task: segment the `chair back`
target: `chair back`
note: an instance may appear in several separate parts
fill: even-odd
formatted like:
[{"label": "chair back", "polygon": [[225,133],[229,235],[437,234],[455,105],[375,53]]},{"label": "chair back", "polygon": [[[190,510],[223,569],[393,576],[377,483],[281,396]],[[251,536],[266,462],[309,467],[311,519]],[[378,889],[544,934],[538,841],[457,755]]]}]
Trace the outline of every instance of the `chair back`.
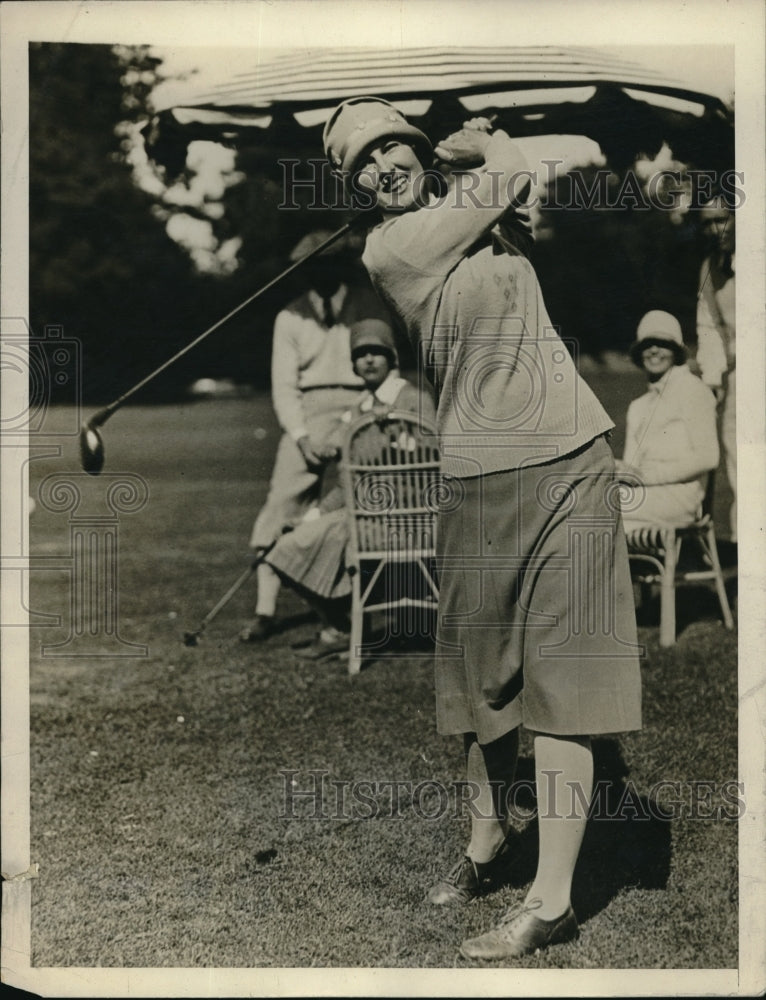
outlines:
[{"label": "chair back", "polygon": [[349,559],[358,568],[359,557],[367,556],[399,561],[433,555],[436,535],[436,514],[439,498],[439,453],[436,429],[432,422],[408,412],[392,410],[383,418],[369,412],[350,424],[340,466],[346,505],[352,520]]}]

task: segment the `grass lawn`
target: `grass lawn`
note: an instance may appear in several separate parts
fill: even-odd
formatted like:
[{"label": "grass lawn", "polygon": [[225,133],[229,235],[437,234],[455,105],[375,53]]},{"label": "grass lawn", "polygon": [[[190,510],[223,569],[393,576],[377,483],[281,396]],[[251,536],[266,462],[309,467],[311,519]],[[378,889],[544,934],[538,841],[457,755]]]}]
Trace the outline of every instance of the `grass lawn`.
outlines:
[{"label": "grass lawn", "polygon": [[[278,434],[267,396],[238,400],[124,409],[105,427],[106,473],[138,473],[149,486],[146,506],[119,519],[119,636],[148,647],[149,656],[41,656],[41,646],[66,641],[70,624],[68,576],[59,568],[32,573],[31,610],[61,615],[61,626],[34,627],[31,634],[32,859],[41,866],[33,887],[32,942],[34,966],[383,967],[468,967],[456,952],[461,939],[483,931],[519,896],[534,872],[536,828],[529,799],[517,816],[518,860],[509,886],[463,909],[437,910],[424,903],[425,890],[460,856],[469,823],[442,794],[463,777],[461,740],[440,738],[435,732],[431,661],[427,654],[384,659],[350,678],[342,661],[313,665],[294,658],[289,643],[312,635],[315,625],[299,600],[283,590],[279,606],[287,627],[258,647],[242,646],[235,635],[251,608],[252,590],[242,591],[208,629],[199,648],[186,648],[181,642],[248,563],[247,541],[253,516],[263,500]],[[734,968],[737,963],[737,824],[709,814],[734,811],[721,788],[737,776],[736,634],[723,630],[714,598],[702,588],[679,597],[679,642],[671,649],[658,648],[656,605],[642,612],[645,730],[596,742],[597,777],[603,784],[607,815],[622,800],[624,818],[592,820],[578,867],[573,901],[582,927],[581,939],[518,962],[528,968]],[[38,505],[32,519],[32,556],[67,555],[70,517]],[[642,389],[641,375],[597,374],[591,381],[621,429],[627,402]],[[50,474],[79,471],[75,438],[68,438],[61,457],[30,462],[31,493]],[[520,778],[532,776],[531,741],[523,737]],[[717,517],[725,535],[726,486],[721,473]],[[659,795],[669,817],[650,805],[651,789],[670,781]],[[107,480],[86,479],[85,490],[102,496]],[[383,782],[402,782],[397,810]],[[296,795],[323,781],[322,797]]]}]

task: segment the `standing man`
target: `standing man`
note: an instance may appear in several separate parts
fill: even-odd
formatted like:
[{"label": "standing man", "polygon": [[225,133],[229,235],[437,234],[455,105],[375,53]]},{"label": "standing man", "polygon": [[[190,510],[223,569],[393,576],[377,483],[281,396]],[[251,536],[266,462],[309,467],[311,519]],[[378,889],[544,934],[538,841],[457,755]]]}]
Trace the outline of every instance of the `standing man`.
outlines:
[{"label": "standing man", "polygon": [[737,465],[736,442],[736,367],[735,276],[735,215],[720,196],[709,201],[701,210],[702,230],[711,242],[711,252],[703,264],[700,277],[697,312],[698,364],[702,379],[713,391],[720,405],[720,433],[728,480],[733,494],[733,500],[730,510],[730,537],[732,542],[737,542]]},{"label": "standing man", "polygon": [[[336,244],[305,266],[308,290],[279,313],[275,322],[272,355],[272,398],[276,415],[283,432],[277,452],[267,498],[254,523],[250,544],[256,555],[269,549],[286,528],[298,522],[317,501],[321,486],[321,470],[329,455],[325,453],[326,444],[343,416],[357,401],[365,383],[352,369],[349,342],[351,324],[375,317],[389,325],[388,315],[370,288],[353,286],[349,281],[351,259],[347,248]],[[256,574],[258,592],[254,619],[243,626],[239,635],[242,642],[260,641],[273,632],[280,580],[271,567],[262,562]],[[293,263],[312,251],[332,234],[328,231],[316,230],[303,237],[289,257]]]}]

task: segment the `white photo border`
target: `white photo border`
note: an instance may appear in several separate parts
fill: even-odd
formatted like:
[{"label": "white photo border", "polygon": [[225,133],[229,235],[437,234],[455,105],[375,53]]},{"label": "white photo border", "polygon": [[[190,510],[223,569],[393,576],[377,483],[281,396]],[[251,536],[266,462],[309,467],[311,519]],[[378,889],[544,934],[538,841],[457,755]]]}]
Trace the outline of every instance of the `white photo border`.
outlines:
[{"label": "white photo border", "polygon": [[[2,281],[0,317],[28,317],[28,106],[27,51],[30,40],[192,46],[316,45],[315,18],[321,17],[326,44],[396,46],[405,38],[431,45],[497,44],[499,19],[504,18],[512,45],[612,45],[637,44],[733,45],[735,50],[736,168],[744,173],[747,205],[738,224],[738,321],[742,357],[738,411],[742,527],[739,557],[739,715],[740,779],[748,790],[746,814],[740,822],[740,957],[738,970],[551,970],[205,969],[30,968],[30,900],[34,874],[29,841],[29,660],[26,629],[5,629],[2,635],[2,753],[3,981],[44,996],[253,996],[282,995],[489,996],[754,995],[766,987],[763,944],[766,939],[764,783],[764,592],[766,487],[764,265],[764,8],[757,0],[697,0],[694,4],[665,0],[513,2],[432,0],[403,4],[389,0],[289,0],[192,3],[184,1],[84,3],[65,1],[2,3]],[[17,551],[27,492],[27,448],[2,442],[2,553]],[[3,370],[3,412],[20,413],[26,402],[26,382]],[[18,613],[18,584],[2,587],[2,620]]]}]

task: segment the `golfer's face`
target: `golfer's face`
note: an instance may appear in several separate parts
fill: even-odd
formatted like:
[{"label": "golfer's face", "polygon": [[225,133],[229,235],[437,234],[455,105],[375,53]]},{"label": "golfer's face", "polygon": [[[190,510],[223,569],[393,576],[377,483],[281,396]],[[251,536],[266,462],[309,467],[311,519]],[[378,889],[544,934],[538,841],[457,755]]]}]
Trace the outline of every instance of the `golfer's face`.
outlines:
[{"label": "golfer's face", "polygon": [[642,353],[643,366],[651,378],[659,378],[673,366],[674,360],[674,355],[672,350],[656,345],[654,345],[645,349]]},{"label": "golfer's face", "polygon": [[389,372],[390,366],[387,354],[381,349],[375,346],[361,347],[354,355],[354,367],[357,374],[364,379],[366,388],[373,392],[382,384]]},{"label": "golfer's face", "polygon": [[428,179],[412,147],[396,139],[389,139],[370,148],[362,158],[357,179],[360,188],[373,194],[380,209],[385,213],[398,213],[420,207],[428,198]]}]

